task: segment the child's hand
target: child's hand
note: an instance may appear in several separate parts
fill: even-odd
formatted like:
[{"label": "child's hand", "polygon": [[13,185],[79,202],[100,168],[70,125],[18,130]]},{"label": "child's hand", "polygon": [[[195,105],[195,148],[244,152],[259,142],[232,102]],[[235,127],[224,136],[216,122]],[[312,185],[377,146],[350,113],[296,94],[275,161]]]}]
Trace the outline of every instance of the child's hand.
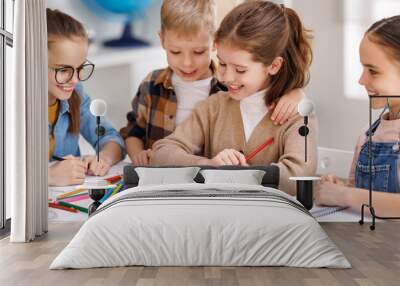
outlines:
[{"label": "child's hand", "polygon": [[149,165],[150,158],[151,152],[152,150],[150,149],[146,149],[148,150],[144,150],[134,155],[132,159],[132,163],[137,166],[145,166]]},{"label": "child's hand", "polygon": [[297,114],[297,108],[299,103],[305,96],[302,89],[294,89],[288,93],[283,95],[279,100],[277,104],[273,104],[268,108],[273,111],[271,116],[271,120],[273,120],[275,125],[281,125],[288,121],[289,119]]},{"label": "child's hand", "polygon": [[317,205],[334,206],[345,206],[346,202],[344,197],[345,191],[346,193],[345,187],[343,182],[339,180],[335,183],[326,180],[322,180],[317,183],[314,189],[314,195],[315,201]]},{"label": "child's hand", "polygon": [[92,155],[86,156],[85,157],[83,161],[86,164],[87,168],[87,173],[88,175],[97,176],[105,176],[111,167],[111,160],[105,155],[101,154],[101,151],[99,161],[97,161],[97,157],[96,155]]},{"label": "child's hand", "polygon": [[78,158],[76,157],[69,156],[64,158],[66,160],[58,162],[49,167],[48,173],[49,171],[48,177],[49,185],[58,186],[63,186],[81,184],[84,182],[86,170],[87,170],[87,165]]},{"label": "child's hand", "polygon": [[321,182],[331,182],[329,183],[344,185],[344,182],[337,177],[338,176],[332,175],[323,175],[325,176],[321,176]]},{"label": "child's hand", "polygon": [[215,157],[211,159],[213,165],[235,165],[248,166],[244,155],[238,151],[233,149],[225,149],[219,153]]}]

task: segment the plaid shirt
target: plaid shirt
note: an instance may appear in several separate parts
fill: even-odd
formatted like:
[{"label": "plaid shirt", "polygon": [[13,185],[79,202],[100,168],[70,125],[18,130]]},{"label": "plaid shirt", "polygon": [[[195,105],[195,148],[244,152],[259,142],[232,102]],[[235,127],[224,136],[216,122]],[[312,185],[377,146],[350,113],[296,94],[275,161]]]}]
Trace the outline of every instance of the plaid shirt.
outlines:
[{"label": "plaid shirt", "polygon": [[[139,138],[144,142],[144,149],[151,148],[154,142],[169,135],[175,130],[176,124],[177,102],[177,97],[172,85],[172,71],[169,67],[165,69],[157,70],[150,73],[143,81],[139,87],[137,93],[132,102],[132,110],[127,113],[128,124],[119,131],[124,139],[131,136]],[[212,77],[209,96],[222,90],[226,90],[224,86],[214,77]],[[212,62],[210,68],[215,75],[215,67]]]}]

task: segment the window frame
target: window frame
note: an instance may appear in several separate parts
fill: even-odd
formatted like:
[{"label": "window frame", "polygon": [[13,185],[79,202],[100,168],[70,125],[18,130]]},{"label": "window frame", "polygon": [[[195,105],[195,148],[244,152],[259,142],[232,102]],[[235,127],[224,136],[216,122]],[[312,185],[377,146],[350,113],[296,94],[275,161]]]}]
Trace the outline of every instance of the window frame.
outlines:
[{"label": "window frame", "polygon": [[6,22],[6,16],[14,17],[15,0],[7,0],[12,2],[13,10],[13,15],[6,15],[6,0],[0,0],[0,11],[1,15],[0,28],[0,57],[1,61],[0,72],[0,238],[8,234],[10,230],[10,219],[6,219],[6,200],[5,177],[5,125],[5,112],[6,90],[6,82],[5,78],[6,70],[6,54],[7,46],[13,49],[13,34],[7,31]]}]

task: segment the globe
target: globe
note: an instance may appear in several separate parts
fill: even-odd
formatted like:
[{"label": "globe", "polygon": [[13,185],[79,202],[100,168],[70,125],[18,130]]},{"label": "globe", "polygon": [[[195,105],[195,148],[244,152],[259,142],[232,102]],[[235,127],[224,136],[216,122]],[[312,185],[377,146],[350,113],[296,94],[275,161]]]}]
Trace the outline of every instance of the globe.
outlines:
[{"label": "globe", "polygon": [[152,1],[147,0],[127,0],[119,1],[101,0],[97,0],[98,5],[99,5],[105,9],[114,13],[118,13],[125,14],[135,13],[143,11],[147,8],[152,4]]},{"label": "globe", "polygon": [[145,12],[156,0],[82,0],[92,12],[106,20],[122,21],[124,24],[124,28],[120,38],[106,41],[104,45],[108,47],[137,47],[150,45],[145,41],[137,38],[133,36],[133,21],[138,18],[143,16]]}]

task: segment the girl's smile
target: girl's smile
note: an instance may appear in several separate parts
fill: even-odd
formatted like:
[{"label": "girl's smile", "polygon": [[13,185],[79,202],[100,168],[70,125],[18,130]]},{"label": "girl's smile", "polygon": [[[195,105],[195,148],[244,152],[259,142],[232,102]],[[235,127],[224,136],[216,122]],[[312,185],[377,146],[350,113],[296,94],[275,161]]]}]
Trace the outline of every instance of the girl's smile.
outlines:
[{"label": "girl's smile", "polygon": [[269,70],[264,64],[253,60],[253,56],[248,52],[244,50],[236,48],[223,42],[217,45],[217,56],[219,60],[218,72],[218,76],[220,80],[228,89],[232,98],[238,100],[245,98],[267,87]]},{"label": "girl's smile", "polygon": [[56,100],[68,100],[71,96],[77,83],[80,81],[76,71],[70,80],[66,84],[61,84],[56,81],[56,69],[65,66],[77,68],[83,65],[86,61],[88,45],[87,39],[78,37],[64,38],[54,38],[54,40],[50,37],[49,41],[48,56],[49,65],[48,84],[49,105],[54,104]]}]

